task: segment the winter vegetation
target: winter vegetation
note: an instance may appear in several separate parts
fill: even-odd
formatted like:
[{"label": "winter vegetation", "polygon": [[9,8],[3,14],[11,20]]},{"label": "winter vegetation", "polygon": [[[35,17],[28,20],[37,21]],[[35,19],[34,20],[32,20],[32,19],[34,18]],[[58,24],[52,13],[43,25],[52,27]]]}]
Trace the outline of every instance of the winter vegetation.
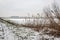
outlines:
[{"label": "winter vegetation", "polygon": [[[0,40],[60,40],[60,9],[58,5],[56,5],[58,4],[54,2],[51,7],[47,7],[43,9],[44,16],[40,16],[39,12],[37,15],[37,16],[28,17],[24,19],[23,23],[19,24],[21,23],[16,23],[15,21],[9,20],[5,20],[5,19],[1,17],[0,20]],[[24,23],[24,21],[25,21],[25,22]]]}]

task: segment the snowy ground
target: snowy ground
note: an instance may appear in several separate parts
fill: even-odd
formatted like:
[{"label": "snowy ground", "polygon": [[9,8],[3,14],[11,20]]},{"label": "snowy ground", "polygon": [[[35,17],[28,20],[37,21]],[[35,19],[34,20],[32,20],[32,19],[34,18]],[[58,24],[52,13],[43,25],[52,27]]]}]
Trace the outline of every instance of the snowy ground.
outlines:
[{"label": "snowy ground", "polygon": [[[21,27],[19,28],[15,27],[14,29],[13,25],[8,25],[4,23],[1,23],[0,21],[0,40],[60,40],[60,38],[56,38],[53,36],[49,36],[45,34],[44,34],[41,32],[37,32],[29,28]],[[3,31],[2,32],[2,30],[3,30]],[[5,38],[2,38],[3,37]]]},{"label": "snowy ground", "polygon": [[[0,23],[0,26],[1,30],[4,29],[4,32],[1,32],[5,34],[1,36],[4,36],[4,40],[17,40],[19,39],[22,40],[20,39],[25,40],[36,40],[38,38],[36,38],[39,33],[34,31],[35,30],[32,30],[28,28],[23,28],[25,27],[11,29],[11,28],[2,23]],[[18,39],[18,37],[19,37],[19,38]]]}]

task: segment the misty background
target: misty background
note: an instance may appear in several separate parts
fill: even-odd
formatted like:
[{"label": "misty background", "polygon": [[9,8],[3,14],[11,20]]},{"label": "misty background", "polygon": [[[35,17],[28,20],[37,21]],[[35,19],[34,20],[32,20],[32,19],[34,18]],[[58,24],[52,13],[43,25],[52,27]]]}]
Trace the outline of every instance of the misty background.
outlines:
[{"label": "misty background", "polygon": [[[42,11],[43,13],[43,8],[47,6],[52,5],[50,4],[54,2],[54,0],[0,0],[0,17],[4,17],[17,16],[27,16],[29,13],[30,17],[32,15],[36,15],[38,13],[42,14],[43,16]],[[59,6],[60,2],[59,4],[60,0],[55,0],[58,4]]]}]

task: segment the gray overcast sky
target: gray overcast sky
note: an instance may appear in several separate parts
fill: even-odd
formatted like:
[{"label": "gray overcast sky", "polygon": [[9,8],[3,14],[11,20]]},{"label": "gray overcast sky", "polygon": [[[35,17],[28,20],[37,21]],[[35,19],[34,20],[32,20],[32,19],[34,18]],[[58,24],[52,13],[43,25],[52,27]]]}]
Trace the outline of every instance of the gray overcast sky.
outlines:
[{"label": "gray overcast sky", "polygon": [[[54,0],[0,0],[0,17],[4,17],[15,16],[26,16],[29,12],[32,16],[32,14],[41,13],[43,8],[46,6],[50,5],[53,1]],[[55,0],[59,3],[60,1],[60,0]]]}]

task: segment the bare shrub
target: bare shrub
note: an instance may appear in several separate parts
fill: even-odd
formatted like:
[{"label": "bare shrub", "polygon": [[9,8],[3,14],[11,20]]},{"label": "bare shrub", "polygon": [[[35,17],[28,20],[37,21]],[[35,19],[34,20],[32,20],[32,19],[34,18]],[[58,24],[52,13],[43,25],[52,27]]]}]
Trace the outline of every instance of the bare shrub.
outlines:
[{"label": "bare shrub", "polygon": [[50,22],[49,27],[50,28],[57,30],[58,31],[53,32],[55,31],[49,32],[52,34],[56,36],[56,35],[60,35],[60,25],[57,23],[56,23],[55,19],[54,21],[55,18],[59,20],[60,23],[60,11],[59,6],[55,3],[53,3],[52,6],[52,8],[50,8],[48,7],[43,10],[46,15],[46,19],[47,17],[49,21]]}]

